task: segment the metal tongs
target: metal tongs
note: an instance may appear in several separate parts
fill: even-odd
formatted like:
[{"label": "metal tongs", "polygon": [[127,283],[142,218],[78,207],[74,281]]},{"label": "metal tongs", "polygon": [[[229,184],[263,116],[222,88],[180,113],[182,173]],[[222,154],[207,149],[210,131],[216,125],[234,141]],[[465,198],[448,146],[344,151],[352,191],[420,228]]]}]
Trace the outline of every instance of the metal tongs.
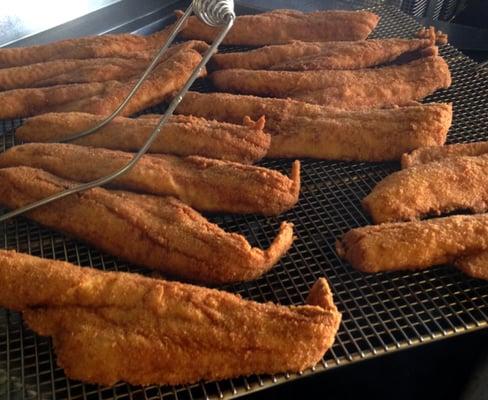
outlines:
[{"label": "metal tongs", "polygon": [[197,66],[183,87],[178,92],[169,105],[166,111],[161,117],[157,125],[144,144],[129,163],[111,174],[57,193],[0,216],[1,222],[67,196],[106,184],[130,171],[147,151],[160,133],[162,127],[172,115],[179,104],[193,83],[198,77],[201,70],[207,63],[235,22],[234,0],[193,0],[191,5],[187,9],[184,14],[177,22],[166,43],[162,46],[138,81],[123,102],[115,109],[111,115],[95,126],[87,130],[65,138],[60,142],[69,142],[93,134],[113,120],[125,107],[155,67],[162,56],[174,41],[185,22],[193,12],[205,23],[214,27],[222,27],[222,29]]}]

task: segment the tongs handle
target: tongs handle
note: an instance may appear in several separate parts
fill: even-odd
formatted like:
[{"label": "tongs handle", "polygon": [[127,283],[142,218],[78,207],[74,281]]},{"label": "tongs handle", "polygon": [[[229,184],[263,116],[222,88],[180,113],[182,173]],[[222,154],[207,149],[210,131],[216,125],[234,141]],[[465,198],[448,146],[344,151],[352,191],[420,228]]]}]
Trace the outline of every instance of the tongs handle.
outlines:
[{"label": "tongs handle", "polygon": [[[158,52],[139,80],[126,98],[111,115],[91,129],[71,136],[63,141],[71,141],[94,133],[99,129],[112,121],[126,105],[137,91],[156,65],[161,57],[172,43],[193,10],[205,22],[211,25],[220,25],[224,27],[212,44],[204,54],[202,59],[185,84],[178,92],[169,105],[166,111],[161,117],[157,125],[144,144],[128,163],[113,173],[87,183],[81,184],[52,195],[0,216],[1,222],[70,195],[106,184],[131,170],[140,159],[148,150],[159,134],[162,127],[172,115],[174,111],[209,60],[233,25],[235,18],[232,0],[206,0],[202,1],[194,1],[187,9],[184,14],[178,21],[167,41]],[[224,12],[219,14],[204,10],[204,6],[208,9],[220,7]],[[220,24],[215,18],[215,14],[221,19]],[[213,20],[208,21],[208,16],[214,16]]]}]

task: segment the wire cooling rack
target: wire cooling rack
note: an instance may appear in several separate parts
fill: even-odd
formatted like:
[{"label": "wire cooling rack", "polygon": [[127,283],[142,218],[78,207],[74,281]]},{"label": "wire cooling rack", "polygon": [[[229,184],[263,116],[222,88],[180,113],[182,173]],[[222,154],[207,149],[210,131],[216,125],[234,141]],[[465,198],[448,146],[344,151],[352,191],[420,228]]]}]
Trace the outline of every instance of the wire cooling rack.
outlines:
[{"label": "wire cooling rack", "polygon": [[[293,221],[297,238],[290,252],[271,272],[252,282],[228,286],[221,288],[261,302],[270,301],[287,305],[303,303],[309,288],[319,277],[326,276],[332,286],[336,303],[344,316],[334,345],[317,366],[300,374],[284,374],[273,376],[254,376],[224,381],[173,387],[162,386],[134,387],[121,383],[109,389],[68,380],[56,363],[50,339],[37,336],[23,325],[19,314],[0,309],[0,399],[20,399],[186,399],[236,397],[274,385],[386,353],[485,327],[488,321],[488,284],[482,281],[470,279],[451,267],[443,266],[420,272],[367,274],[358,273],[337,257],[334,248],[336,238],[351,228],[371,223],[360,207],[360,201],[378,181],[398,168],[397,163],[364,163],[303,160],[302,189],[299,203],[295,208],[276,218],[230,215],[208,216],[226,230],[243,233],[253,245],[264,247],[269,245],[282,220]],[[454,103],[454,122],[448,137],[448,142],[464,142],[488,139],[488,96],[487,89],[488,73],[478,69],[475,63],[447,44],[441,48],[441,53],[450,64],[454,85],[448,90],[440,91],[425,101],[449,101]],[[147,270],[131,267],[78,241],[42,227],[23,218],[18,218],[8,223],[0,224],[0,246],[48,258],[67,260],[73,263],[108,270],[130,271],[151,274]],[[366,6],[383,17],[373,37],[412,37],[419,27],[415,21],[396,9],[368,2]],[[20,120],[0,122],[0,151],[14,145],[12,129],[21,124]],[[284,171],[290,170],[291,160],[264,161],[262,165]],[[321,9],[320,2],[295,2],[304,10]],[[198,82],[196,90],[212,90],[208,83]],[[290,5],[283,1],[270,1],[273,7]],[[360,8],[362,4],[347,2],[348,7]]]}]

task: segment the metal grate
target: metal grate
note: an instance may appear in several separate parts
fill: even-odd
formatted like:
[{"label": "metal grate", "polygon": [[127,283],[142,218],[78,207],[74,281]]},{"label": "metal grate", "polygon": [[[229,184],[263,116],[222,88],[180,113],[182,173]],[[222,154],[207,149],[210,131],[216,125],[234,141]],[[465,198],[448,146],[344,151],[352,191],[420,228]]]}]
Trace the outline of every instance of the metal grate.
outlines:
[{"label": "metal grate", "polygon": [[[466,277],[451,267],[440,267],[420,272],[365,275],[354,270],[337,257],[334,248],[336,238],[349,229],[371,223],[360,207],[360,201],[379,180],[399,167],[394,163],[356,163],[303,160],[301,201],[294,209],[276,218],[228,215],[208,217],[228,231],[242,232],[254,246],[269,246],[281,220],[289,220],[295,224],[297,239],[288,255],[270,272],[256,281],[223,287],[250,299],[288,304],[302,304],[309,288],[318,277],[326,276],[332,286],[336,302],[343,315],[343,321],[333,347],[317,366],[300,374],[285,374],[273,376],[254,376],[210,383],[173,387],[132,387],[122,383],[110,388],[104,388],[68,380],[57,365],[50,340],[36,335],[24,326],[19,314],[0,309],[0,398],[12,399],[190,399],[240,396],[260,389],[363,359],[485,327],[488,322],[488,283]],[[488,72],[476,70],[476,64],[451,47],[443,45],[441,52],[450,65],[454,83],[450,90],[438,92],[427,100],[454,102],[455,117],[448,142],[463,142],[488,139],[488,95],[486,87]],[[0,246],[48,258],[67,260],[73,263],[108,270],[131,271],[152,274],[148,271],[132,267],[66,236],[43,228],[21,217],[12,222],[0,225]],[[383,17],[374,37],[411,37],[419,27],[414,20],[394,8],[377,5],[370,7]],[[14,141],[11,131],[21,121],[2,121],[0,125],[0,150],[12,146]],[[262,165],[284,171],[289,169],[291,160],[264,161]],[[302,9],[322,8],[319,2],[299,2]],[[208,84],[200,82],[196,89],[209,90]]]}]

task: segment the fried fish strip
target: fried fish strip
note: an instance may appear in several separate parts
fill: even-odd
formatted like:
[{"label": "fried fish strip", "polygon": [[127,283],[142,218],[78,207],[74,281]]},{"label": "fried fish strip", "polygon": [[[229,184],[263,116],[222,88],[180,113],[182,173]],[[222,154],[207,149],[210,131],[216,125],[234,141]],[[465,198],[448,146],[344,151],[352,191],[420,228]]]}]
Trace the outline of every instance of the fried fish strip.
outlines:
[{"label": "fried fish strip", "polygon": [[318,71],[293,72],[287,71],[258,71],[239,69],[232,69],[215,71],[210,76],[217,89],[236,93],[283,98],[291,98],[311,103],[347,109],[363,109],[408,104],[415,100],[419,100],[441,88],[448,88],[452,82],[448,65],[440,56],[422,58],[406,64],[370,69],[349,71],[345,70],[332,70],[325,73]]},{"label": "fried fish strip", "polygon": [[[20,88],[30,88],[75,83],[103,82],[110,80],[121,81],[140,76],[154,56],[153,51],[138,52],[132,59],[124,58],[68,59],[64,59],[38,63],[24,66],[0,69],[0,90],[8,90]],[[193,49],[203,53],[209,46],[204,42],[190,41],[171,47],[163,56],[159,62],[166,60],[179,51]]]},{"label": "fried fish strip", "polygon": [[109,386],[121,380],[136,385],[161,384],[184,384],[204,380],[217,380],[253,374],[301,371],[316,364],[333,344],[342,316],[334,304],[331,291],[324,277],[317,280],[311,289],[305,305],[288,307],[269,303],[261,304],[227,292],[192,285],[147,278],[139,275],[119,272],[105,272],[89,268],[83,268],[64,262],[44,259],[0,249],[0,305],[21,312],[27,323],[38,334],[53,337],[58,363],[70,378]]},{"label": "fried fish strip", "polygon": [[97,36],[92,36],[63,40],[46,44],[26,47],[6,48],[0,48],[0,68],[6,68],[26,65],[55,60],[64,59],[86,59],[114,57],[131,59],[137,56],[141,52],[161,47],[169,36],[173,26],[169,26],[163,30],[147,36],[142,36],[130,34],[112,34]]},{"label": "fried fish strip", "polygon": [[[117,81],[95,82],[78,84],[60,85],[43,88],[15,89],[0,93],[0,119],[23,117],[54,111],[78,111],[96,114],[108,115],[123,101],[135,84],[139,77],[123,82]],[[192,49],[184,50],[176,53],[171,57],[158,65],[123,110],[121,115],[130,115],[145,108],[155,105],[168,98],[176,91],[182,87],[202,58],[198,52]],[[205,74],[204,69],[201,74]]]},{"label": "fried fish strip", "polygon": [[448,158],[444,160],[419,165],[393,173],[378,183],[370,194],[363,199],[362,204],[365,210],[371,215],[374,222],[378,223],[414,220],[430,214],[439,215],[461,209],[466,209],[475,213],[488,212],[488,162],[488,155],[475,157],[465,156]]},{"label": "fried fish strip", "polygon": [[[270,247],[266,250],[251,247],[245,238],[238,234],[226,232],[177,199],[124,192],[115,192],[97,188],[46,205],[27,214],[30,218],[53,229],[58,229],[81,239],[111,254],[136,264],[187,279],[212,284],[252,280],[266,272],[288,251],[293,239],[293,229],[291,224],[283,222],[279,232]],[[73,186],[72,182],[57,177],[41,170],[24,167],[0,169],[0,204],[13,209],[26,205]]]},{"label": "fried fish strip", "polygon": [[[240,125],[212,121],[190,116],[173,116],[163,127],[160,134],[150,148],[149,153],[168,153],[182,156],[195,155],[244,163],[251,163],[257,161],[265,156],[270,144],[270,135],[263,132],[264,122],[263,117],[255,123],[247,119]],[[99,123],[104,117],[90,114],[71,112],[73,113],[53,113],[41,115],[27,119],[16,131],[16,138],[25,142],[50,142],[59,141],[68,136],[85,130]],[[98,130],[96,134],[79,139],[72,142],[81,145],[133,152],[138,151],[156,126],[158,117],[133,119],[121,117],[117,117],[109,124]]]},{"label": "fried fish strip", "polygon": [[364,272],[374,273],[384,271],[424,269],[437,265],[449,263],[465,255],[471,255],[488,249],[488,214],[478,214],[480,215],[453,216],[422,221],[389,223],[352,229],[346,233],[336,242],[336,248],[338,255],[347,261],[355,268]]},{"label": "fried fish strip", "polygon": [[50,86],[73,83],[78,83],[101,82],[109,80],[124,80],[140,73],[149,62],[147,58],[142,57],[137,59],[109,58],[75,60],[77,59],[65,60],[59,60],[18,67],[4,69],[0,69],[0,90],[9,90],[21,88],[29,88]]},{"label": "fried fish strip", "polygon": [[473,278],[488,280],[488,251],[484,251],[473,255],[469,255],[462,257],[454,261],[454,266],[467,275]]},{"label": "fried fish strip", "polygon": [[[258,46],[287,43],[293,40],[310,41],[327,41],[362,40],[366,39],[376,26],[380,17],[373,13],[366,11],[319,11],[307,13],[294,10],[274,10],[269,12],[253,15],[246,15],[237,17],[233,26],[224,39],[222,44]],[[218,29],[210,27],[194,16],[189,18],[187,25],[180,34],[183,38],[201,40],[211,43],[218,33]],[[177,11],[177,16],[181,16],[183,12]]]},{"label": "fried fish strip", "polygon": [[403,154],[401,161],[402,168],[409,168],[417,165],[429,163],[435,161],[440,161],[447,158],[462,156],[480,156],[488,153],[488,141],[482,141],[478,142],[446,145],[444,146],[435,146],[423,147],[415,150],[408,154]]},{"label": "fried fish strip", "polygon": [[270,147],[266,157],[307,157],[336,160],[378,161],[399,160],[406,149],[413,149],[424,146],[440,145],[444,143],[452,120],[452,106],[448,104],[426,104],[379,110],[341,111],[288,99],[277,99],[219,93],[208,94],[189,92],[178,107],[176,112],[229,122],[237,121],[247,114],[253,119],[261,115],[266,115],[266,123],[265,130],[272,134]]},{"label": "fried fish strip", "polygon": [[[152,156],[144,156],[131,171],[111,182],[110,187],[150,194],[174,196],[197,210],[214,212],[255,213],[266,215],[277,215],[291,208],[297,203],[300,189],[300,161],[295,161],[292,168],[291,179],[277,171],[266,168],[193,156],[183,158],[163,154]],[[127,164],[132,158],[134,154],[117,151],[66,144],[46,144],[35,143],[12,147],[0,155],[0,168],[20,166],[25,166],[42,169],[62,178],[82,182],[88,182],[109,174]]]},{"label": "fried fish strip", "polygon": [[297,41],[281,45],[268,46],[245,52],[240,52],[217,54],[212,57],[211,64],[214,69],[233,69],[238,68],[256,70],[264,70],[268,69],[298,71],[324,69],[359,69],[386,63],[394,60],[409,53],[424,53],[425,49],[434,45],[433,41],[428,39],[381,39],[377,40],[373,40],[338,42],[305,42]]}]

